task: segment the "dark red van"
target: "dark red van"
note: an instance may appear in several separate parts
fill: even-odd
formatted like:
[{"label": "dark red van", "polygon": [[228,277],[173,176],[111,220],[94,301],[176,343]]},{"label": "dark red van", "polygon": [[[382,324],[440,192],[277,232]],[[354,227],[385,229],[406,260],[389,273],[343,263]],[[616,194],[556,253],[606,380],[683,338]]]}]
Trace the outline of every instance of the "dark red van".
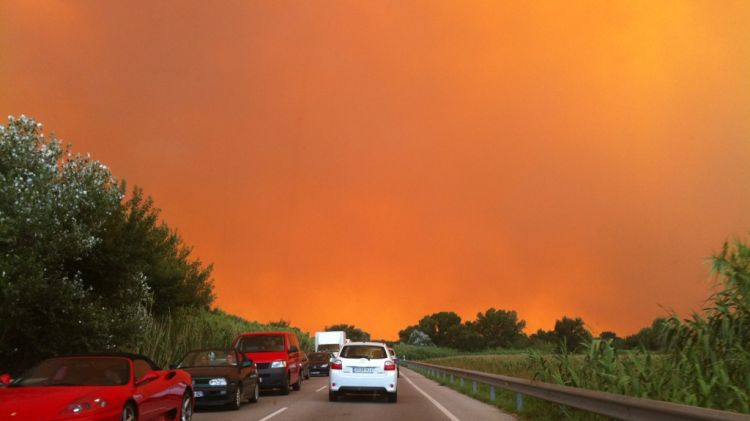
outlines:
[{"label": "dark red van", "polygon": [[240,334],[234,341],[233,346],[252,360],[256,364],[259,375],[261,389],[280,389],[283,394],[288,394],[290,386],[295,390],[300,390],[302,381],[300,359],[300,345],[295,333],[283,331],[274,332],[256,332]]}]

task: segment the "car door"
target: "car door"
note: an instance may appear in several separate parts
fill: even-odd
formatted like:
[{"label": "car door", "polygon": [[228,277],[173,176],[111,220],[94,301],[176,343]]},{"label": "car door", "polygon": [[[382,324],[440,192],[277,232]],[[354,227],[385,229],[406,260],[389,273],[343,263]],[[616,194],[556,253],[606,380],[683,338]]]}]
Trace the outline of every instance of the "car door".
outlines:
[{"label": "car door", "polygon": [[[291,370],[292,374],[292,383],[296,383],[301,376],[300,354],[300,350],[299,343],[295,334],[289,334],[290,351],[295,351],[293,352],[289,352],[288,357],[290,367],[295,367]],[[296,378],[293,376],[297,376]]]},{"label": "car door", "polygon": [[150,363],[142,359],[133,359],[134,373],[134,379],[136,386],[135,396],[138,404],[139,415],[139,420],[146,421],[154,419],[160,415],[160,411],[163,399],[159,392],[162,387],[158,381],[150,381],[142,384],[138,384],[139,380],[146,374],[154,370]]},{"label": "car door", "polygon": [[239,368],[245,396],[252,396],[252,393],[254,393],[254,388],[257,382],[257,372],[256,367],[254,364],[248,367],[246,367],[244,363],[247,361],[250,361],[243,353],[235,351],[235,353],[238,363]]}]

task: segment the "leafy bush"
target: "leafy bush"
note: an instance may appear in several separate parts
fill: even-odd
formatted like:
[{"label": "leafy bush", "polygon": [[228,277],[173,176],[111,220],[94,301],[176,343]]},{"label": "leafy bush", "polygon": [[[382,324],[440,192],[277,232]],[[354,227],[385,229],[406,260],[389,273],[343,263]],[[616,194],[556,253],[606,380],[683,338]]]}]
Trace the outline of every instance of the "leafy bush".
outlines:
[{"label": "leafy bush", "polygon": [[152,293],[144,276],[137,274],[121,279],[116,287],[99,290],[95,289],[88,275],[77,267],[79,262],[96,254],[107,234],[107,221],[117,214],[123,194],[106,167],[90,158],[72,154],[53,137],[45,138],[38,123],[23,116],[19,119],[9,118],[8,126],[0,126],[0,366],[17,372],[45,355],[85,351],[91,349],[113,349],[132,336],[147,316]]}]

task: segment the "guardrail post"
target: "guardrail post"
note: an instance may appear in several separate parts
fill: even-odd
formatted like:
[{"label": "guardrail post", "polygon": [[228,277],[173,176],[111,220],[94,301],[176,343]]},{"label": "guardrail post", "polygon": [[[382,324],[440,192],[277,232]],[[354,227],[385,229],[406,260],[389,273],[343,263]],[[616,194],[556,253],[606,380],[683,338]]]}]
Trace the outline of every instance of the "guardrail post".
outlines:
[{"label": "guardrail post", "polygon": [[520,412],[523,410],[523,406],[524,402],[523,401],[523,396],[522,394],[517,392],[516,395],[516,409],[519,413]]},{"label": "guardrail post", "polygon": [[454,376],[452,373],[450,376],[450,382],[453,383],[454,381]]},{"label": "guardrail post", "polygon": [[490,400],[495,401],[496,397],[495,386],[491,385],[490,386]]},{"label": "guardrail post", "polygon": [[473,393],[477,393],[477,383],[476,381],[472,381],[472,391]]},{"label": "guardrail post", "polygon": [[464,385],[464,378],[462,377],[460,377],[460,385],[463,389]]}]

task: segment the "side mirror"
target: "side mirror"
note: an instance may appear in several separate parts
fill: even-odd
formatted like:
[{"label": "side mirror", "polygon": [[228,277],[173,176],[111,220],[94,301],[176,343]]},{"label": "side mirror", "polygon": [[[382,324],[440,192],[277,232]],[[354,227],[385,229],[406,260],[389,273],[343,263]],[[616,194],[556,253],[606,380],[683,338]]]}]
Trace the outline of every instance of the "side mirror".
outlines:
[{"label": "side mirror", "polygon": [[248,367],[252,367],[253,365],[253,361],[249,359],[248,360],[244,360],[242,363],[242,366],[243,368]]},{"label": "side mirror", "polygon": [[6,373],[1,375],[0,376],[0,385],[5,386],[9,385],[11,381],[12,380],[10,375]]},{"label": "side mirror", "polygon": [[135,381],[135,386],[140,386],[147,383],[157,379],[159,378],[159,373],[156,371],[152,371],[145,374],[141,377]]},{"label": "side mirror", "polygon": [[289,353],[294,353],[298,352],[298,348],[294,345],[289,348]]}]

